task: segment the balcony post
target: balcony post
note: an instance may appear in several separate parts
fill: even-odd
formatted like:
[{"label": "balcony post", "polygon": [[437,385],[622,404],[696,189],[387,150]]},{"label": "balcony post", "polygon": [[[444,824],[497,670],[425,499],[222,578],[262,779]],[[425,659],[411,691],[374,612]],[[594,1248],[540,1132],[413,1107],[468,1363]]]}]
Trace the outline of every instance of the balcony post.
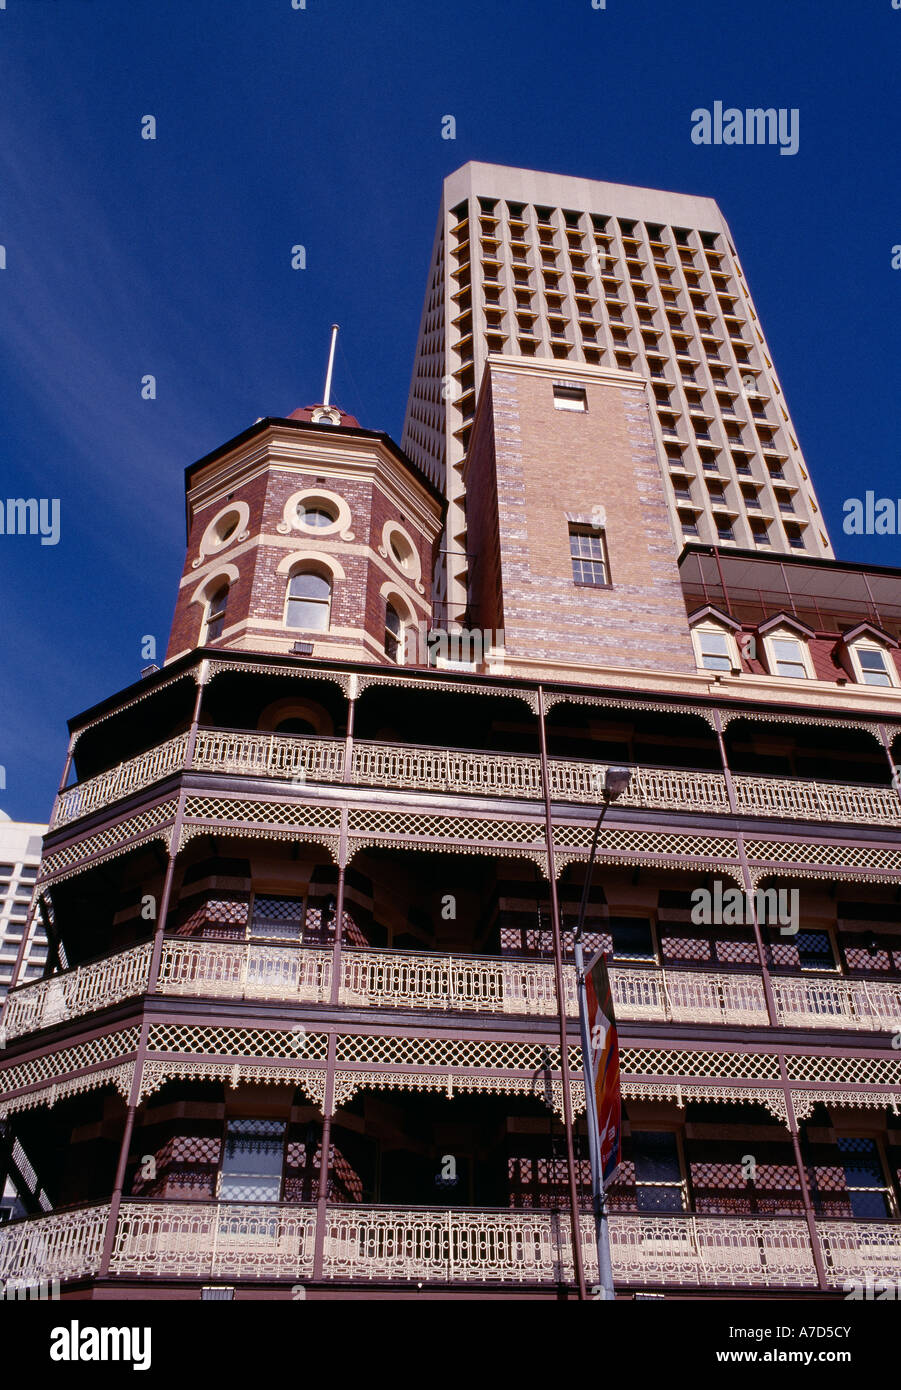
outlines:
[{"label": "balcony post", "polygon": [[350,673],[347,701],[347,718],[344,748],[344,763],[342,781],[346,783],[352,782],[353,747],[356,703],[358,697],[359,685],[357,673]]},{"label": "balcony post", "polygon": [[780,1022],[766,959],[766,954],[758,919],[753,882],[747,857],[743,832],[737,831],[736,840],[747,901],[750,907],[750,914],[767,1007],[771,1026],[778,1027]]},{"label": "balcony post", "polygon": [[98,1278],[102,1279],[108,1277],[114,1244],[137,1107],[139,1103],[144,1060],[150,1023],[145,1018],[142,1022],[135,1058],[133,1075],[128,1099],[126,1115],[107,1221]]},{"label": "balcony post", "polygon": [[714,725],[729,802],[730,810],[733,815],[738,815],[738,810],[731,770],[729,765],[724,742],[721,716],[719,710],[713,709],[713,715]]},{"label": "balcony post", "polygon": [[800,1147],[798,1128],[783,1051],[778,1050],[778,1059],[788,1122],[809,1236],[819,1289],[826,1292],[829,1288],[820,1247],[815,1215],[813,1210],[804,1162]]},{"label": "balcony post", "polygon": [[884,748],[891,772],[892,778],[892,784],[895,791],[899,798],[901,798],[901,781],[896,781],[895,774],[896,765],[893,760],[891,748],[891,744],[886,727],[883,723],[879,723],[878,728],[881,742]]},{"label": "balcony post", "polygon": [[[146,988],[148,995],[156,992],[160,968],[165,927],[169,906],[187,795],[183,785],[179,793],[169,844],[168,859],[162,894],[158,909],[156,926]],[[205,684],[209,677],[208,662],[201,662],[191,722],[186,745],[184,765],[186,769],[192,765]]]},{"label": "balcony post", "polygon": [[575,1165],[573,1124],[568,1047],[566,1003],[563,967],[562,935],[556,879],[554,842],[546,739],[544,694],[543,687],[538,685],[538,711],[541,769],[545,814],[545,827],[548,858],[548,874],[554,946],[555,981],[559,1021],[561,1085],[570,1200],[574,1269],[580,1300],[588,1300],[581,1245],[580,1213]]},{"label": "balcony post", "polygon": [[321,1142],[320,1174],[317,1195],[317,1206],[314,1245],[313,1282],[322,1280],[324,1261],[324,1246],[328,1214],[327,1210],[330,1163],[332,1112],[334,1108],[334,1077],[336,1050],[336,1035],[331,1031],[328,1041],[325,1086],[323,1104],[323,1124]]}]

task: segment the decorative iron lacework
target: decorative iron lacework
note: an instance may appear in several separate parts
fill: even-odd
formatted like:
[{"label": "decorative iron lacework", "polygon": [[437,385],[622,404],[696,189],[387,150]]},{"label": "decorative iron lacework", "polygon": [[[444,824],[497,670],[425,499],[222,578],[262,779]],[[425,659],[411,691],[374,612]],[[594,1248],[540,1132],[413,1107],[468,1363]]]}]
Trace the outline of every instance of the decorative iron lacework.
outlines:
[{"label": "decorative iron lacework", "polygon": [[318,833],[303,827],[288,830],[262,829],[252,825],[235,824],[227,826],[217,822],[214,826],[202,824],[183,825],[179,837],[177,852],[181,851],[191,838],[208,834],[214,834],[218,837],[225,836],[248,836],[256,840],[296,841],[299,835],[303,836],[304,841],[320,845],[327,850],[333,862],[337,863],[339,858],[340,836]]},{"label": "decorative iron lacework", "polygon": [[340,811],[338,807],[287,801],[253,801],[240,797],[217,797],[189,796],[185,802],[185,818],[219,821],[250,822],[288,826],[293,829],[300,829],[307,826],[332,828],[337,831],[340,825]]},{"label": "decorative iron lacework", "polygon": [[[488,1076],[474,1072],[446,1071],[401,1072],[360,1070],[350,1071],[337,1070],[335,1074],[332,1113],[350,1100],[360,1089],[389,1089],[442,1092],[451,1100],[456,1093],[505,1094],[529,1095],[541,1098],[562,1118],[562,1086],[560,1082],[548,1084],[544,1075],[524,1076]],[[584,1111],[584,1085],[573,1082],[571,1089],[574,1113]]]},{"label": "decorative iron lacework", "polygon": [[901,874],[901,850],[868,845],[861,846],[852,844],[830,845],[809,842],[771,839],[746,841],[746,849],[749,859],[777,864],[787,863],[831,866],[858,867],[865,869],[882,869]]},{"label": "decorative iron lacework", "polygon": [[349,813],[348,832],[359,835],[371,834],[442,839],[466,840],[474,843],[519,844],[539,847],[543,842],[543,822],[538,820],[518,821],[408,812],[392,812],[364,809],[351,809]]},{"label": "decorative iron lacework", "polygon": [[477,851],[483,854],[512,859],[526,859],[534,862],[544,878],[548,878],[548,857],[545,851],[518,848],[504,843],[488,844],[484,842],[434,843],[400,837],[388,837],[374,836],[366,837],[350,836],[348,840],[348,863],[364,849],[386,847],[454,854],[468,854]]},{"label": "decorative iron lacework", "polygon": [[838,1107],[855,1107],[877,1109],[889,1108],[894,1115],[898,1115],[901,1098],[901,1090],[892,1091],[860,1090],[809,1090],[797,1091],[793,1089],[791,1093],[793,1107],[798,1121],[810,1118],[817,1104],[821,1103]]},{"label": "decorative iron lacework", "polygon": [[59,1101],[70,1096],[113,1084],[127,1103],[130,1094],[135,1064],[130,1062],[123,1065],[104,1067],[61,1082],[51,1082],[0,1103],[0,1119],[10,1114],[43,1106],[51,1108]]},{"label": "decorative iron lacework", "polygon": [[249,1060],[253,1058],[269,1059],[282,1058],[295,1060],[302,1057],[306,1062],[324,1060],[327,1052],[327,1035],[323,1033],[306,1033],[299,1037],[297,1030],[233,1028],[221,1026],[187,1026],[171,1024],[155,1024],[149,1030],[148,1051],[187,1054],[215,1054]]},{"label": "decorative iron lacework", "polygon": [[[744,890],[744,880],[741,869],[738,865],[710,859],[694,857],[682,859],[676,862],[671,858],[665,858],[644,853],[609,855],[599,852],[595,862],[621,866],[650,866],[664,870],[681,871],[690,868],[713,872],[733,880]],[[555,869],[558,880],[569,865],[585,862],[585,852],[575,853],[555,854]]]},{"label": "decorative iron lacework", "polygon": [[583,694],[572,694],[545,691],[544,703],[546,713],[556,704],[563,703],[577,704],[609,709],[640,710],[668,714],[682,714],[703,718],[712,728],[716,728],[714,711],[710,707],[628,699],[608,698]]},{"label": "decorative iron lacework", "polygon": [[[544,1044],[448,1037],[430,1038],[412,1036],[339,1034],[336,1039],[336,1063],[371,1063],[390,1066],[405,1065],[453,1068],[500,1068],[535,1072],[559,1069],[559,1047]],[[581,1068],[580,1049],[570,1048],[571,1066]]]},{"label": "decorative iron lacework", "polygon": [[791,1081],[822,1082],[901,1086],[901,1057],[895,1056],[890,1058],[851,1053],[839,1055],[794,1054],[785,1058],[787,1075]]},{"label": "decorative iron lacework", "polygon": [[347,697],[349,693],[349,685],[352,675],[322,670],[312,670],[302,667],[272,665],[260,662],[247,663],[210,658],[210,680],[222,672],[230,670],[241,673],[249,673],[282,677],[287,676],[297,678],[317,679],[332,682],[338,686]]},{"label": "decorative iron lacework", "polygon": [[776,1119],[787,1125],[788,1121],[787,1110],[784,1094],[781,1090],[752,1086],[726,1086],[700,1082],[649,1082],[629,1081],[624,1079],[622,1083],[622,1096],[646,1100],[664,1100],[675,1101],[679,1108],[684,1108],[686,1102],[699,1100],[728,1103],[762,1103]]},{"label": "decorative iron lacework", "polygon": [[168,834],[147,835],[148,831],[174,819],[177,801],[173,799],[156,805],[133,817],[120,821],[97,834],[76,841],[61,849],[52,851],[42,859],[38,884],[44,885],[51,880],[58,882],[71,876],[77,869],[67,872],[72,865],[88,860],[93,864],[117,857],[149,839],[164,838],[168,845]]},{"label": "decorative iron lacework", "polygon": [[387,674],[360,674],[358,678],[358,688],[360,695],[370,685],[399,685],[406,689],[436,690],[448,693],[469,695],[473,694],[521,699],[526,703],[534,714],[538,714],[538,692],[521,689],[468,684],[463,682],[439,681],[411,678],[401,678]]},{"label": "decorative iron lacework", "polygon": [[243,1083],[288,1084],[300,1089],[322,1111],[324,1107],[326,1076],[325,1068],[312,1068],[289,1064],[275,1065],[245,1063],[207,1062],[191,1059],[167,1059],[163,1060],[153,1059],[145,1062],[142,1072],[140,1091],[141,1100],[159,1090],[166,1082],[176,1079],[224,1081],[234,1088]]},{"label": "decorative iron lacework", "polygon": [[195,684],[202,684],[201,675],[203,663],[197,665],[170,678],[151,688],[143,691],[132,699],[124,703],[116,705],[114,709],[89,722],[73,733],[71,746],[73,750],[76,743],[82,734],[114,717],[184,679],[192,678]]},{"label": "decorative iron lacework", "polygon": [[851,720],[803,715],[799,713],[771,712],[736,709],[720,711],[720,717],[723,730],[735,719],[746,719],[759,722],[829,727],[844,729],[855,728],[870,734],[882,745],[878,722]]},{"label": "decorative iron lacework", "polygon": [[[611,855],[622,854],[640,855],[643,862],[647,862],[648,856],[689,856],[694,860],[714,861],[729,860],[735,861],[731,872],[735,872],[738,855],[737,842],[734,837],[711,836],[673,832],[640,831],[606,827],[598,851],[599,858],[611,863]],[[555,824],[554,839],[556,847],[589,851],[594,829],[593,823]],[[568,862],[575,862],[575,856]]]},{"label": "decorative iron lacework", "polygon": [[626,1047],[621,1052],[622,1074],[657,1076],[703,1077],[713,1079],[740,1078],[781,1081],[777,1055],[754,1052],[732,1053],[694,1050],[645,1049]]},{"label": "decorative iron lacework", "polygon": [[115,1032],[102,1034],[88,1041],[66,1049],[42,1053],[23,1062],[0,1068],[0,1094],[5,1095],[31,1086],[56,1080],[66,1075],[119,1057],[134,1050],[137,1045],[139,1030],[137,1026]]}]

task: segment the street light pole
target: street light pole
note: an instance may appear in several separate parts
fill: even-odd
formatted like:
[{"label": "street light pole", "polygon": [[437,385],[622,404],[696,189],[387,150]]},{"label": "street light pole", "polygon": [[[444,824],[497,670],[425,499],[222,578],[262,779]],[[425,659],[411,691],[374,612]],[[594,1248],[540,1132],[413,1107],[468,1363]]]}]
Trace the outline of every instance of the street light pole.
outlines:
[{"label": "street light pole", "polygon": [[601,828],[609,805],[628,788],[631,778],[631,770],[608,768],[605,775],[604,802],[594,828],[590,854],[586,869],[573,945],[579,1004],[579,1015],[588,1133],[593,1206],[596,1234],[599,1297],[603,1300],[613,1300],[615,1296],[613,1281],[608,1222],[606,1210],[601,1149],[592,1060],[592,1042],[589,1029],[586,977],[582,939],[592,875]]}]

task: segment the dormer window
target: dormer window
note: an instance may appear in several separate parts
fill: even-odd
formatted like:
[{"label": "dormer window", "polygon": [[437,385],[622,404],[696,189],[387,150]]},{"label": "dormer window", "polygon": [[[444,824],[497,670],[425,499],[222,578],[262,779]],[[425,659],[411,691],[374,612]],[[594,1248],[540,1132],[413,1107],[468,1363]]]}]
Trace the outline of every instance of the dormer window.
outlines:
[{"label": "dormer window", "polygon": [[860,669],[862,683],[880,686],[889,686],[893,685],[887,664],[886,653],[881,649],[874,647],[855,646],[851,651]]},{"label": "dormer window", "polygon": [[740,628],[710,607],[695,614],[691,620],[691,632],[697,664],[700,668],[716,672],[740,673],[741,666],[735,634]]},{"label": "dormer window", "polygon": [[882,687],[896,688],[901,685],[893,653],[898,647],[897,640],[889,634],[869,623],[865,622],[842,634],[833,651],[833,658],[838,660],[846,675],[856,683]]},{"label": "dormer window", "polygon": [[815,633],[797,618],[789,614],[777,614],[758,628],[759,637],[763,638],[767,669],[770,675],[797,680],[817,680],[817,674],[814,667],[809,644]]},{"label": "dormer window", "polygon": [[771,638],[771,647],[773,655],[773,673],[782,676],[801,679],[807,679],[807,672],[802,645],[800,641],[795,638]]},{"label": "dormer window", "polygon": [[701,663],[705,668],[715,670],[731,670],[732,666],[729,650],[729,637],[724,631],[702,630],[695,634]]}]

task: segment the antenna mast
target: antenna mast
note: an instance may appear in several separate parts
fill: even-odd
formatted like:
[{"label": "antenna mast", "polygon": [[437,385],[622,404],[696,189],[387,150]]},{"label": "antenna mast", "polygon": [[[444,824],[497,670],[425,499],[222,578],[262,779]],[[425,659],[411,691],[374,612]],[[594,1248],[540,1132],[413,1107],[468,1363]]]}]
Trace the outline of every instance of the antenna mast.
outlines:
[{"label": "antenna mast", "polygon": [[330,403],[330,396],[337,336],[339,329],[337,324],[331,325],[331,337],[326,378],[323,399],[323,405],[328,407]]}]

